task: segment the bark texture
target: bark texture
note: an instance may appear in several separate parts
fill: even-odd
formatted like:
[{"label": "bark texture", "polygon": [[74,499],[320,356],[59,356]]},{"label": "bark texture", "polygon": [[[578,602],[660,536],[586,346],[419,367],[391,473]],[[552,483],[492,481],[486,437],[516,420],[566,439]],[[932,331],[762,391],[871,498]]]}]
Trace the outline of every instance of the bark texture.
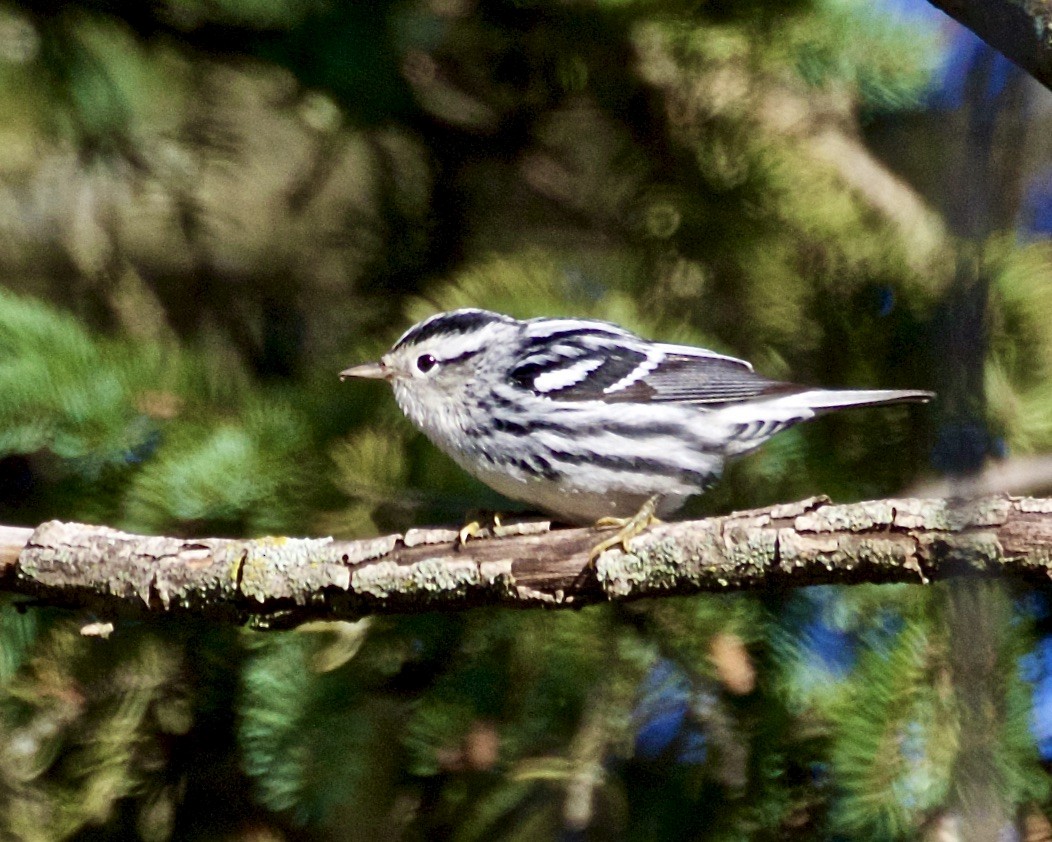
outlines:
[{"label": "bark texture", "polygon": [[359,542],[275,537],[252,540],[170,538],[132,535],[104,527],[51,521],[34,530],[0,527],[0,588],[51,604],[86,607],[103,614],[191,612],[226,619],[287,626],[310,618],[354,618],[376,613],[459,610],[481,605],[575,607],[611,600],[741,589],[793,587],[825,583],[925,582],[954,575],[1016,576],[1047,584],[1052,566],[1052,499],[987,497],[973,500],[896,499],[835,506],[823,497],[705,520],[657,525],[633,541],[630,553],[609,549],[590,567],[587,555],[603,534],[591,529],[552,529],[543,521],[503,527],[501,537],[483,537],[458,546],[455,530],[426,528]]}]

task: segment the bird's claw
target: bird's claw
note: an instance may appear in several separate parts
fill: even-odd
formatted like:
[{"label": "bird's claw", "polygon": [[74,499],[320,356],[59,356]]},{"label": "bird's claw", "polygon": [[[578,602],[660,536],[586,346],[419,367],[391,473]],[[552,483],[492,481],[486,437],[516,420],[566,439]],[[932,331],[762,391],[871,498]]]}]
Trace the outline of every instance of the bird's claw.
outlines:
[{"label": "bird's claw", "polygon": [[504,531],[499,513],[494,513],[489,516],[489,522],[484,524],[478,520],[474,520],[466,524],[458,531],[457,546],[464,546],[469,540],[484,537],[501,537]]},{"label": "bird's claw", "polygon": [[605,517],[596,522],[596,528],[613,527],[618,528],[618,532],[595,545],[589,552],[588,562],[589,566],[593,566],[603,552],[620,545],[625,553],[631,553],[631,541],[652,525],[661,522],[655,513],[660,496],[656,495],[648,499],[636,514],[628,518]]}]

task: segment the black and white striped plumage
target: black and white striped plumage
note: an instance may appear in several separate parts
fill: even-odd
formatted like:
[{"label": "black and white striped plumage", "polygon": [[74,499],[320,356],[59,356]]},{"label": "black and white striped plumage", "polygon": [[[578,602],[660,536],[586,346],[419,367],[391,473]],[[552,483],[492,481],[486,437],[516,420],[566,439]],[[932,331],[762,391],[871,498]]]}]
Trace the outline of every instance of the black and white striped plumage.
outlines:
[{"label": "black and white striped plumage", "polygon": [[523,321],[483,310],[465,309],[435,315],[409,329],[379,362],[347,369],[340,377],[382,378],[391,381],[399,407],[418,428],[470,473],[506,496],[523,501],[572,522],[589,522],[604,516],[632,516],[650,496],[661,494],[658,514],[670,514],[717,479],[727,457],[749,452],[781,430],[825,412],[847,407],[930,400],[930,392],[910,390],[821,390],[768,380],[754,372],[750,363],[703,349],[648,341],[610,323],[576,319],[542,318]]}]

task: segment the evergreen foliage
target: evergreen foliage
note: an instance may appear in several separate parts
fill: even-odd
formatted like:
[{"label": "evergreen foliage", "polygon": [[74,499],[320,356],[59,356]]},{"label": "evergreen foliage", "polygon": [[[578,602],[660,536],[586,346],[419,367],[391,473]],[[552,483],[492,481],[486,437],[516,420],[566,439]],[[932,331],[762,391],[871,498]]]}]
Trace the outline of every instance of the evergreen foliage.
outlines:
[{"label": "evergreen foliage", "polygon": [[[959,421],[982,397],[954,395],[933,414],[903,408],[836,416],[786,433],[737,465],[688,515],[825,494],[844,500],[891,494],[925,471],[933,439],[974,424],[983,449],[1036,454],[1052,449],[1052,253],[997,227],[981,243],[956,243],[939,215],[866,146],[862,132],[919,120],[939,57],[940,37],[859,0],[682,3],[677,0],[410,2],[30,0],[0,3],[0,457],[0,522],[32,524],[57,516],[165,535],[323,534],[354,538],[428,523],[462,524],[473,510],[511,508],[413,433],[382,386],[338,384],[341,367],[377,357],[410,323],[438,309],[477,305],[521,316],[571,314],[612,320],[642,333],[747,357],[766,375],[833,386],[944,387],[938,320],[966,264],[984,279],[986,416]],[[1047,810],[1050,791],[1030,729],[1031,692],[1018,667],[1034,636],[1035,617],[998,584],[982,589],[984,687],[967,687],[955,638],[970,621],[948,587],[852,587],[754,597],[673,599],[585,610],[398,617],[263,633],[183,623],[118,623],[110,638],[83,635],[103,619],[8,602],[0,606],[0,837],[18,839],[699,839],[920,838],[965,803],[977,755],[1007,812]]]}]

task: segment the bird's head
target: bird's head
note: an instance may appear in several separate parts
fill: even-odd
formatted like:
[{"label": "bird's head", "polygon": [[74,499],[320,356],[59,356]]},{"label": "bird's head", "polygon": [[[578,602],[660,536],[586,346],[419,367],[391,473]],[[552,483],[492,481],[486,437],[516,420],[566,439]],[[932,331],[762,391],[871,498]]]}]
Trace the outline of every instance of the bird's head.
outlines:
[{"label": "bird's head", "polygon": [[468,391],[484,360],[492,356],[481,353],[512,337],[517,322],[509,317],[480,309],[463,309],[437,314],[415,325],[407,331],[378,362],[354,366],[341,372],[341,379],[357,378],[386,380],[391,383],[400,407],[415,422],[427,430],[436,420],[428,416],[439,409],[451,409],[468,396]]}]

